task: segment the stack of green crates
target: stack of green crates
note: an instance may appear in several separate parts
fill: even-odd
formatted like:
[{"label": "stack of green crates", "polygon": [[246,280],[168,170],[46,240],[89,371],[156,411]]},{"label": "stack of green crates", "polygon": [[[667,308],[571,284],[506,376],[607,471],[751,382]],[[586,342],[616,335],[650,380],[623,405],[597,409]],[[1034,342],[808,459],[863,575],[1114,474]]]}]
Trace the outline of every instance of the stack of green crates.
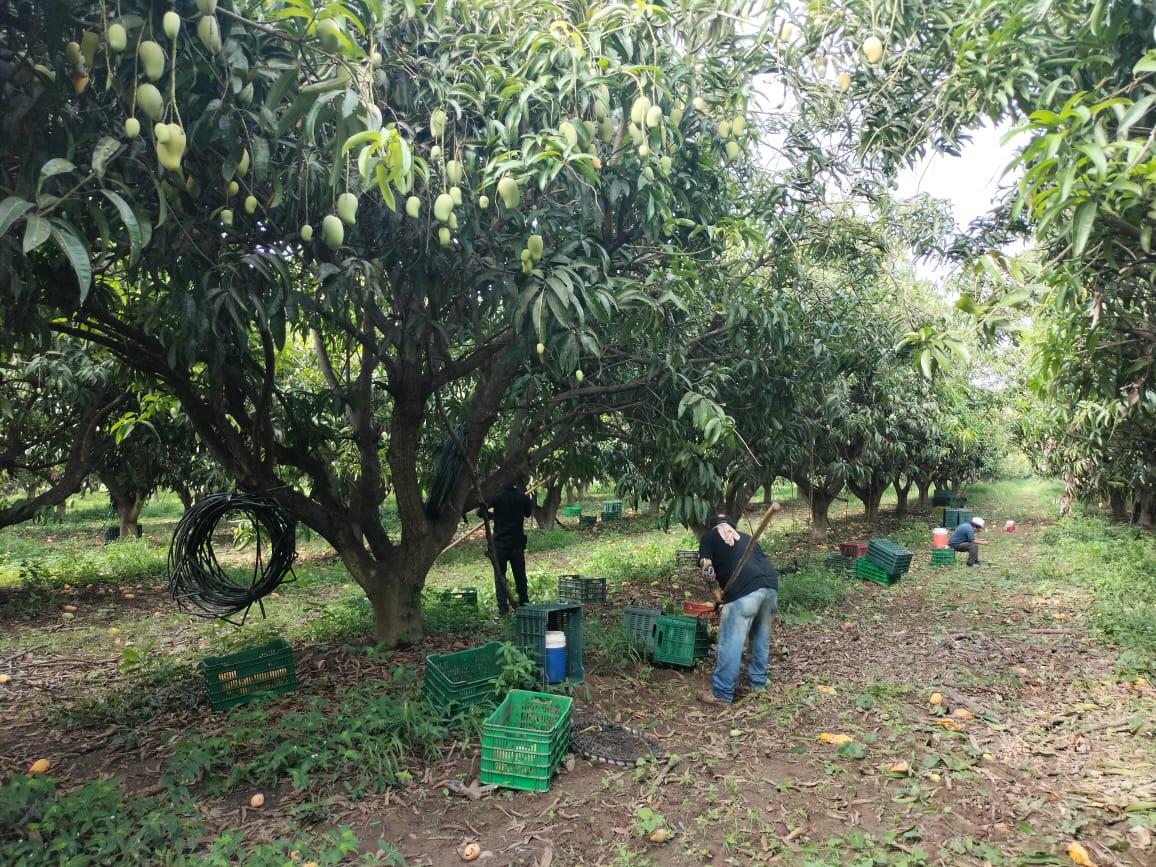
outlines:
[{"label": "stack of green crates", "polygon": [[642,607],[629,606],[624,609],[623,627],[624,631],[629,638],[640,644],[645,643],[648,654],[653,652],[655,645],[657,624],[661,614],[660,610]]},{"label": "stack of green crates", "polygon": [[677,615],[659,616],[656,629],[653,661],[657,663],[688,668],[695,666],[698,661],[706,657],[709,651],[709,638],[706,625],[700,618]]},{"label": "stack of green crates", "polygon": [[956,561],[956,553],[952,548],[932,549],[931,556],[931,566],[937,566],[955,565]]},{"label": "stack of green crates", "polygon": [[896,578],[909,571],[913,557],[913,553],[888,539],[874,539],[869,542],[866,558],[872,563]]},{"label": "stack of green crates", "polygon": [[943,526],[948,529],[955,529],[960,525],[970,522],[972,518],[972,514],[970,510],[958,508],[946,508],[944,511],[944,517]]},{"label": "stack of green crates", "polygon": [[602,521],[615,520],[621,517],[622,513],[622,505],[621,501],[606,501],[602,503]]},{"label": "stack of green crates", "polygon": [[581,684],[584,680],[582,625],[583,611],[581,604],[567,603],[546,603],[521,606],[516,610],[517,620],[517,640],[520,647],[538,666],[543,678],[545,677],[545,639],[547,631],[561,631],[565,633],[567,663],[566,682]]},{"label": "stack of green crates", "polygon": [[932,502],[932,507],[943,507],[951,505],[951,493],[947,490],[936,490],[933,495]]},{"label": "stack of green crates", "polygon": [[564,506],[564,516],[569,517],[580,517],[582,513],[582,505]]},{"label": "stack of green crates", "polygon": [[454,653],[427,656],[424,683],[424,691],[436,708],[443,714],[459,711],[495,699],[495,687],[502,670],[498,655],[501,646],[500,642],[491,642],[483,646]]},{"label": "stack of green crates", "polygon": [[547,792],[552,777],[570,747],[572,698],[519,690],[512,690],[483,725],[480,781],[484,785],[495,785],[526,791]]},{"label": "stack of green crates", "polygon": [[890,586],[898,581],[900,576],[898,574],[892,575],[877,565],[873,563],[866,557],[859,557],[856,562],[856,569],[855,573],[858,578],[872,581],[886,586]]},{"label": "stack of green crates", "polygon": [[570,601],[585,604],[600,604],[606,601],[606,578],[588,577],[577,575],[560,575],[558,581],[558,601]]},{"label": "stack of green crates", "polygon": [[265,644],[220,657],[208,657],[201,661],[201,668],[206,684],[209,701],[214,710],[223,710],[243,703],[262,695],[281,694],[294,690],[296,684],[295,666],[291,647],[282,639],[276,638]]}]

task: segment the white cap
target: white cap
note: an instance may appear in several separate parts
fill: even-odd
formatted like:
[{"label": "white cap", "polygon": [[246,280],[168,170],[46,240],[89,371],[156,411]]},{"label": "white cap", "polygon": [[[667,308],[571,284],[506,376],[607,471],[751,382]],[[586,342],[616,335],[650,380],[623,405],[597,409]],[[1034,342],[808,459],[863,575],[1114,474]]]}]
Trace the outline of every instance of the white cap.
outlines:
[{"label": "white cap", "polygon": [[972,518],[970,523],[977,527],[981,529],[985,528],[986,524],[985,519],[977,516]]}]

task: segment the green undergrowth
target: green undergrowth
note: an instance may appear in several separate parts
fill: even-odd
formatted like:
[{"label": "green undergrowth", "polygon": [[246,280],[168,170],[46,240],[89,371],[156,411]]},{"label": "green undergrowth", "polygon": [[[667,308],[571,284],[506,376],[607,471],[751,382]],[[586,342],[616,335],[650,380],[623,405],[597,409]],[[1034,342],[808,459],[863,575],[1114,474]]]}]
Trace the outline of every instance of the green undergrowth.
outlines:
[{"label": "green undergrowth", "polygon": [[[230,830],[218,835],[204,826],[194,801],[182,796],[132,797],[119,783],[95,778],[67,791],[51,778],[16,775],[0,786],[0,863],[12,865],[53,864],[179,865],[219,867],[242,863],[254,867],[279,867],[296,862],[313,861],[321,865],[348,863],[364,846],[347,826],[322,833],[308,832],[298,827],[286,840],[248,841],[243,833]],[[362,864],[405,865],[404,860],[391,844],[379,840],[377,851],[360,855]]]},{"label": "green undergrowth", "polygon": [[778,608],[780,616],[795,619],[802,619],[838,605],[847,596],[851,587],[849,579],[837,572],[821,568],[807,567],[794,574],[781,576],[779,581]]},{"label": "green undergrowth", "polygon": [[1097,518],[1069,518],[1058,523],[1043,535],[1035,574],[1042,581],[1077,585],[1092,595],[1091,617],[1102,636],[1121,647],[1120,666],[1125,672],[1151,674],[1156,664],[1156,537],[1149,531],[1117,526]]}]

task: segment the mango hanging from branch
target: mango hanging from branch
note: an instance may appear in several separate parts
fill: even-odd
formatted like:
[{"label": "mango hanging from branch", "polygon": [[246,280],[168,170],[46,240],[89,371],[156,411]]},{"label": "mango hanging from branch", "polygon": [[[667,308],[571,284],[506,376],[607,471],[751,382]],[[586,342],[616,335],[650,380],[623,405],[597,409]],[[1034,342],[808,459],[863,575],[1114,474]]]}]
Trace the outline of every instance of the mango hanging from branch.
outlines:
[{"label": "mango hanging from branch", "polygon": [[138,47],[138,57],[147,78],[154,82],[164,75],[165,65],[165,54],[163,48],[153,40],[144,40]]},{"label": "mango hanging from branch", "polygon": [[166,36],[171,41],[177,40],[181,25],[181,18],[175,11],[169,10],[164,15],[162,21],[162,28]]},{"label": "mango hanging from branch", "polygon": [[358,207],[358,200],[357,196],[350,192],[345,192],[338,197],[336,209],[340,220],[347,225],[354,225],[356,222],[356,214]]},{"label": "mango hanging from branch", "polygon": [[215,15],[204,15],[198,23],[197,34],[205,49],[215,55],[221,51],[222,43],[219,25]]},{"label": "mango hanging from branch", "polygon": [[322,237],[325,244],[332,250],[336,250],[341,247],[344,240],[344,225],[340,218],[332,213],[324,217],[322,224]]},{"label": "mango hanging from branch", "polygon": [[515,180],[507,176],[503,176],[499,181],[497,185],[497,190],[504,204],[507,209],[512,209],[516,207],[519,201],[520,195],[519,186]]}]

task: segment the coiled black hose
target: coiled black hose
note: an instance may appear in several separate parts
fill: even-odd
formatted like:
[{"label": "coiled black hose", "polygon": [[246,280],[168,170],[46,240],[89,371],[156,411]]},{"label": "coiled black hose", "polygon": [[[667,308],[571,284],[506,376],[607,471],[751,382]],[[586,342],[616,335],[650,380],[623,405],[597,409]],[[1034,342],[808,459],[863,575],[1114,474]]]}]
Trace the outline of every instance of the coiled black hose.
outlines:
[{"label": "coiled black hose", "polygon": [[[294,516],[268,497],[233,494],[215,494],[198,501],[183,516],[174,533],[168,556],[169,587],[172,597],[181,610],[199,616],[226,620],[233,615],[244,611],[243,622],[253,604],[257,604],[264,616],[262,599],[287,580],[293,580],[292,565],[296,557],[295,542],[296,523]],[[255,554],[252,573],[247,583],[235,569],[231,575],[217,560],[213,538],[218,526],[228,516],[249,520],[253,528]]]},{"label": "coiled black hose", "polygon": [[435,476],[430,486],[430,493],[425,508],[427,516],[434,520],[438,519],[449,502],[465,468],[465,456],[458,444],[465,442],[466,429],[464,424],[458,424],[453,435],[449,436],[444,442]]}]

